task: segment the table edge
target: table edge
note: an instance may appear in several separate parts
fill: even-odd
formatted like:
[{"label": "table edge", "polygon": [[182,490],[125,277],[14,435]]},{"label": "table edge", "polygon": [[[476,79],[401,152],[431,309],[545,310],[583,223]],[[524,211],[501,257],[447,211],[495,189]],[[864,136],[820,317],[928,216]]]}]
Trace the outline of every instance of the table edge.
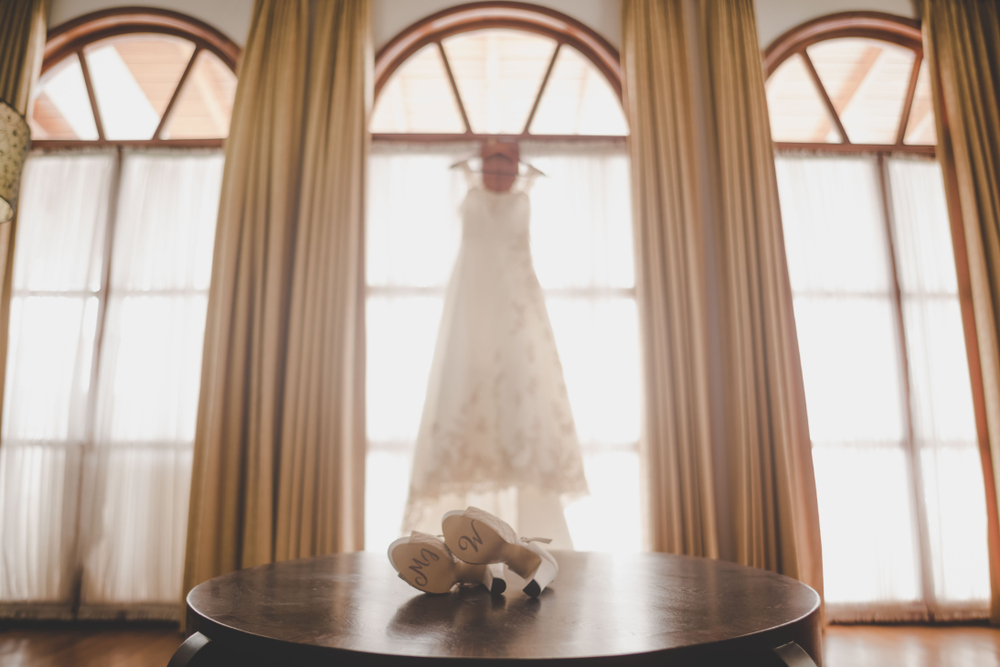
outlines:
[{"label": "table edge", "polygon": [[[268,563],[220,575],[197,585],[185,597],[186,635],[200,632],[211,640],[227,641],[238,638],[263,647],[283,647],[304,655],[329,657],[338,656],[355,656],[355,660],[407,660],[420,661],[441,660],[458,662],[465,661],[500,664],[515,661],[519,664],[536,661],[552,662],[559,661],[642,659],[679,655],[695,650],[716,647],[721,651],[736,650],[743,644],[753,645],[766,636],[787,634],[801,625],[805,630],[815,620],[815,630],[819,631],[822,600],[817,591],[805,583],[786,575],[725,560],[659,552],[636,552],[640,554],[655,554],[688,560],[709,561],[764,572],[793,582],[804,587],[815,597],[809,610],[798,617],[781,624],[735,636],[709,644],[692,644],[632,653],[528,658],[443,656],[437,655],[409,655],[397,653],[386,653],[295,642],[237,628],[202,614],[191,604],[191,597],[198,588],[218,578],[232,575],[236,572],[268,568],[280,564]],[[369,553],[375,552],[356,551],[286,560],[280,563],[293,563],[321,558]],[[573,553],[588,553],[614,555],[609,552],[573,551]]]}]

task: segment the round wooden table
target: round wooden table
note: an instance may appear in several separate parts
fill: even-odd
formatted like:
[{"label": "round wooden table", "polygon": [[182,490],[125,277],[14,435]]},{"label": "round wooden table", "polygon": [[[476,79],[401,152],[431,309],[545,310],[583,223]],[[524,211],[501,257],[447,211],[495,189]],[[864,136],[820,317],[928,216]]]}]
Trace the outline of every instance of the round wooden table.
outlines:
[{"label": "round wooden table", "polygon": [[282,562],[227,574],[197,586],[187,597],[187,628],[192,634],[170,662],[170,667],[225,664],[350,665],[435,664],[446,658],[449,666],[462,664],[567,663],[594,665],[821,665],[820,598],[811,588],[790,578],[721,561],[652,553],[617,555],[581,552],[553,552],[560,564],[559,577],[535,600],[510,587],[506,595],[493,597],[482,587],[462,587],[446,595],[427,595],[412,588],[399,579],[384,554],[353,553]]}]

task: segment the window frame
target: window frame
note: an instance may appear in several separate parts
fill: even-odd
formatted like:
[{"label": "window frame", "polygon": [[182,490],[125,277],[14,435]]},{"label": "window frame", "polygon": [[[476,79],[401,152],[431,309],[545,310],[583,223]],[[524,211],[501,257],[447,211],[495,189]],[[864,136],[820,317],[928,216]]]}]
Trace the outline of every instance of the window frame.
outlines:
[{"label": "window frame", "polygon": [[[226,138],[177,139],[157,139],[165,126],[202,51],[211,52],[237,76],[243,50],[220,31],[201,21],[177,12],[159,9],[123,7],[89,13],[55,27],[48,32],[41,71],[43,75],[69,58],[76,58],[80,64],[98,134],[97,140],[32,140],[29,148],[32,154],[84,155],[89,153],[107,155],[112,162],[105,215],[101,222],[103,233],[97,288],[73,292],[54,290],[38,293],[33,292],[28,296],[58,296],[64,293],[86,300],[92,298],[97,300],[95,321],[87,374],[88,388],[80,445],[81,457],[93,450],[96,434],[98,379],[101,372],[109,303],[115,294],[128,294],[110,286],[124,162],[128,151],[161,151],[198,149],[214,153],[222,152]],[[132,140],[111,140],[106,138],[84,51],[89,45],[109,38],[132,36],[140,37],[161,35],[179,38],[193,44],[194,48],[152,139]],[[77,577],[71,585],[71,599],[54,602],[0,602],[0,618],[9,614],[9,610],[25,607],[39,610],[36,615],[43,618],[49,617],[48,608],[68,609],[72,617],[76,619],[82,592],[81,578]],[[114,604],[115,613],[151,615],[154,618],[171,619],[177,610],[175,604],[118,602]],[[73,521],[79,538],[81,511],[79,501]],[[81,466],[78,493],[82,493],[84,472]],[[16,226],[8,243],[15,245]],[[4,317],[0,322],[6,327],[11,324]],[[75,556],[74,567],[79,567],[79,556]],[[6,387],[0,385],[0,400]],[[7,363],[3,358],[0,368]]]},{"label": "window frame", "polygon": [[[526,3],[506,1],[472,3],[448,8],[426,17],[406,28],[379,50],[375,58],[374,79],[374,97],[375,101],[390,78],[409,58],[428,45],[436,44],[465,128],[465,133],[371,133],[372,142],[462,143],[493,140],[508,142],[612,142],[625,144],[627,135],[554,135],[532,134],[528,132],[561,49],[565,45],[575,48],[603,74],[620,102],[622,102],[622,75],[619,53],[608,41],[586,25],[555,10]],[[465,107],[442,42],[448,37],[487,29],[502,29],[528,32],[553,39],[556,44],[523,129],[519,134],[489,134],[472,132]]]},{"label": "window frame", "polygon": [[[762,53],[765,83],[784,62],[795,55],[800,55],[825,110],[842,138],[842,143],[792,142],[772,142],[776,155],[855,155],[875,158],[891,276],[890,290],[894,304],[894,314],[906,421],[903,442],[912,484],[911,502],[917,523],[920,552],[917,557],[923,596],[919,604],[927,607],[925,618],[933,621],[937,602],[930,563],[930,550],[922,475],[913,430],[912,386],[894,235],[896,224],[892,203],[887,161],[893,156],[904,155],[931,160],[937,159],[937,145],[904,144],[924,51],[920,20],[875,11],[849,11],[822,16],[794,27],[773,40]],[[840,38],[862,38],[885,42],[912,50],[915,56],[894,144],[860,144],[852,143],[816,70],[805,49],[817,43]],[[958,290],[958,297],[968,365],[978,448],[983,468],[987,515],[990,519],[988,538],[991,550],[1000,540],[997,527],[997,492],[992,473],[993,466],[986,419],[986,404],[973,307],[970,272],[961,213],[956,207],[957,177],[953,163],[942,163],[943,186],[948,198],[948,211]],[[948,119],[940,95],[941,84],[938,72],[930,71],[934,110],[947,135]]]},{"label": "window frame", "polygon": [[[42,75],[68,58],[77,58],[81,68],[98,135],[98,140],[33,140],[30,146],[31,151],[71,153],[90,150],[107,151],[115,156],[109,192],[109,202],[105,224],[99,287],[89,295],[98,299],[97,319],[91,357],[85,442],[92,442],[94,435],[94,416],[96,408],[96,392],[109,296],[114,238],[116,233],[117,207],[122,179],[125,149],[152,149],[189,148],[222,149],[225,138],[195,139],[159,139],[160,135],[201,52],[206,50],[214,54],[237,76],[243,50],[234,42],[212,26],[181,13],[163,9],[126,7],[108,9],[86,14],[55,27],[48,33],[41,70]],[[110,140],[105,137],[99,109],[84,50],[88,45],[113,37],[150,34],[172,36],[192,42],[195,47],[156,129],[153,138],[142,140]]]},{"label": "window frame", "polygon": [[[903,143],[912,107],[923,56],[922,36],[919,21],[877,12],[858,11],[841,13],[820,17],[795,27],[775,39],[763,52],[763,62],[765,82],[787,60],[796,55],[800,56],[826,112],[842,138],[841,143],[795,142],[773,142],[777,151],[786,150],[846,153],[905,153],[935,156],[936,146]],[[807,52],[807,48],[818,43],[839,38],[864,38],[894,44],[913,51],[915,56],[905,97],[900,123],[894,144],[860,144],[851,142],[831,99],[820,79],[819,75]]]},{"label": "window frame", "polygon": [[[183,139],[163,139],[159,138],[201,52],[208,51],[215,55],[237,76],[242,56],[241,48],[221,32],[208,24],[180,13],[168,10],[148,8],[115,8],[86,14],[62,24],[49,31],[45,47],[41,76],[68,58],[76,57],[81,67],[98,135],[97,140],[32,140],[31,149],[79,149],[112,147],[209,148],[222,148],[224,138]],[[99,108],[84,52],[85,47],[108,38],[144,34],[154,34],[176,37],[193,43],[195,47],[152,138],[135,140],[110,140],[106,138]]]}]

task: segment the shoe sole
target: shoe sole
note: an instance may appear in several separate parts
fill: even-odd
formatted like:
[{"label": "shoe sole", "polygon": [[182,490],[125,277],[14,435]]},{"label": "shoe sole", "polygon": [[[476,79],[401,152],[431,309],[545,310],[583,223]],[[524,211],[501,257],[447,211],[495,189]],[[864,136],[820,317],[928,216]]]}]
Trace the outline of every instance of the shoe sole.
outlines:
[{"label": "shoe sole", "polygon": [[424,592],[435,594],[448,593],[457,581],[455,561],[445,551],[426,544],[412,544],[405,537],[389,546],[389,558],[402,579],[411,586]]},{"label": "shoe sole", "polygon": [[408,538],[402,538],[392,543],[388,550],[389,559],[399,576],[411,586],[426,593],[441,594],[449,592],[458,583],[483,584],[494,595],[502,594],[506,589],[506,582],[502,575],[502,567],[467,564],[463,562],[457,562],[446,551],[424,543],[410,543]]},{"label": "shoe sole", "polygon": [[460,514],[451,514],[444,517],[442,527],[445,543],[459,559],[467,563],[480,564],[506,563],[510,569],[523,578],[529,579],[542,563],[541,557],[519,544],[512,544],[506,540],[487,522]]}]

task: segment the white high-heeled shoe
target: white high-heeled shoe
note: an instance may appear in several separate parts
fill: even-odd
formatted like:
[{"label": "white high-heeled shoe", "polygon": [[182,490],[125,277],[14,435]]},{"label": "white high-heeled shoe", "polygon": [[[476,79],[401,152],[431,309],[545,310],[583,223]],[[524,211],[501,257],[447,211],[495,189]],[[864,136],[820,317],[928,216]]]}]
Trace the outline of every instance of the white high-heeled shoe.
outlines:
[{"label": "white high-heeled shoe", "polygon": [[528,582],[523,591],[530,596],[537,597],[553,581],[558,571],[558,564],[555,559],[541,544],[552,541],[544,538],[519,538],[509,524],[490,513],[470,506],[465,510],[455,510],[445,514],[441,523],[445,542],[455,556],[468,563],[479,564],[505,563],[509,568]]},{"label": "white high-heeled shoe", "polygon": [[428,593],[440,594],[449,592],[456,584],[482,584],[494,595],[501,594],[507,589],[502,564],[471,564],[457,559],[442,539],[414,530],[410,536],[401,538],[389,545],[388,558],[401,579],[418,590]]}]

